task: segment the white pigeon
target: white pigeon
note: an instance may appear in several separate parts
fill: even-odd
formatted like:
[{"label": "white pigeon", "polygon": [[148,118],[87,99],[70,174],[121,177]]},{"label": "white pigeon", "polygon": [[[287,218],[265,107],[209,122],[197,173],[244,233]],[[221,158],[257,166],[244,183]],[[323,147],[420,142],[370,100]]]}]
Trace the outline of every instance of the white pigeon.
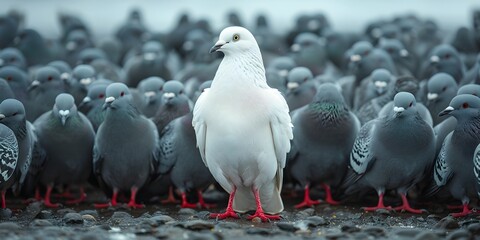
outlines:
[{"label": "white pigeon", "polygon": [[217,71],[210,88],[203,92],[198,99],[194,108],[192,123],[195,129],[197,143],[202,159],[216,180],[230,195],[226,212],[221,214],[210,214],[211,218],[223,219],[228,217],[239,218],[235,212],[257,211],[247,219],[259,218],[264,221],[281,219],[277,214],[284,210],[280,193],[282,188],[283,172],[286,161],[286,155],[290,150],[290,141],[293,137],[291,120],[287,103],[278,90],[269,87],[266,82],[265,71],[260,50],[254,37],[247,29],[240,27],[227,27],[221,32],[218,40],[209,52],[221,51],[225,55]]}]

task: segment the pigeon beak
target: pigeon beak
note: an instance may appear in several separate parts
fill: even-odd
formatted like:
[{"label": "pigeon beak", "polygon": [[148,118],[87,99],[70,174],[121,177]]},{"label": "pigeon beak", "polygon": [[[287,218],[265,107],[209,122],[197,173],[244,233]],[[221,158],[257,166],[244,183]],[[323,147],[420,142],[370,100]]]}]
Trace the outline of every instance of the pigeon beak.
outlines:
[{"label": "pigeon beak", "polygon": [[396,114],[398,114],[402,113],[405,109],[406,108],[400,107],[395,106],[394,109],[393,109]]},{"label": "pigeon beak", "polygon": [[171,92],[166,92],[163,94],[163,98],[164,98],[168,101],[175,97],[176,95],[175,93]]},{"label": "pigeon beak", "polygon": [[65,47],[68,51],[74,51],[77,47],[77,46],[76,42],[72,41],[71,41],[67,43]]},{"label": "pigeon beak", "polygon": [[428,93],[427,95],[427,99],[430,101],[434,100],[438,98],[438,94],[436,93]]},{"label": "pigeon beak", "polygon": [[449,115],[454,109],[453,107],[449,106],[441,112],[440,111],[439,116]]},{"label": "pigeon beak", "polygon": [[115,97],[111,96],[109,98],[108,96],[105,100],[105,103],[112,103],[115,99]]},{"label": "pigeon beak", "polygon": [[153,102],[155,95],[156,97],[156,92],[154,91],[148,91],[144,93],[144,95],[146,99],[147,103],[149,103]]},{"label": "pigeon beak", "polygon": [[65,81],[69,79],[70,79],[70,74],[66,72],[65,72],[60,75],[61,79]]},{"label": "pigeon beak", "polygon": [[287,77],[289,71],[285,69],[281,70],[277,73],[280,75],[280,76],[284,78]]},{"label": "pigeon beak", "polygon": [[28,91],[30,91],[36,88],[36,87],[40,85],[40,82],[38,80],[34,80],[30,85],[27,90]]},{"label": "pigeon beak", "polygon": [[299,87],[299,83],[297,82],[288,82],[287,85],[288,90],[293,90]]},{"label": "pigeon beak", "polygon": [[84,107],[85,105],[86,104],[90,102],[91,100],[91,98],[87,96],[88,97],[85,97],[79,105],[78,108],[80,109]]},{"label": "pigeon beak", "polygon": [[298,44],[293,44],[291,47],[291,51],[294,52],[299,52],[301,50],[301,46]]},{"label": "pigeon beak", "polygon": [[353,62],[359,62],[362,58],[360,55],[356,54],[354,56],[353,54],[350,58],[350,61]]},{"label": "pigeon beak", "polygon": [[437,63],[441,60],[440,59],[438,56],[434,55],[432,57],[431,55],[430,62],[433,63]]},{"label": "pigeon beak", "polygon": [[79,82],[81,83],[81,84],[86,86],[92,83],[92,78],[82,78],[82,80],[81,78]]},{"label": "pigeon beak", "polygon": [[143,56],[146,61],[151,61],[155,60],[155,59],[157,56],[157,54],[152,52],[148,52],[143,55]]},{"label": "pigeon beak", "polygon": [[2,120],[6,117],[5,116],[4,114],[0,114],[0,120]]},{"label": "pigeon beak", "polygon": [[212,53],[218,51],[223,46],[228,42],[226,42],[222,40],[218,40],[215,44],[210,50],[209,53]]},{"label": "pigeon beak", "polygon": [[61,119],[62,125],[65,125],[66,121],[69,116],[70,111],[68,110],[59,110],[60,117]]},{"label": "pigeon beak", "polygon": [[408,57],[409,56],[409,52],[405,49],[401,49],[403,50],[400,50],[400,56],[403,57]]}]

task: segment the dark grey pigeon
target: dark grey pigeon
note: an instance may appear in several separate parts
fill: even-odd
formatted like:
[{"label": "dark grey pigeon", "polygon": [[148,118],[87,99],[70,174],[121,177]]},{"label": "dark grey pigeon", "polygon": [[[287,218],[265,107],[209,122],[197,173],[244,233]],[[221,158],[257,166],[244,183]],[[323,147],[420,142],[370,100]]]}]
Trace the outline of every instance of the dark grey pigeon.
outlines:
[{"label": "dark grey pigeon", "polygon": [[327,55],[330,61],[341,71],[346,72],[349,60],[349,59],[345,57],[346,52],[348,51],[355,42],[359,40],[360,35],[351,33],[343,33],[334,31],[328,28],[324,33],[323,37],[325,38],[326,44],[326,49]]},{"label": "dark grey pigeon", "polygon": [[462,85],[471,84],[480,84],[480,54],[478,55],[477,55],[475,63],[466,73],[460,84],[462,87]]},{"label": "dark grey pigeon", "polygon": [[101,187],[112,191],[112,195],[111,202],[106,204],[97,204],[96,207],[103,207],[116,206],[118,193],[127,191],[131,193],[128,206],[133,208],[144,207],[136,202],[136,197],[137,191],[145,185],[153,176],[156,172],[159,164],[159,136],[154,123],[150,120],[141,115],[137,108],[133,104],[132,97],[128,88],[124,83],[112,83],[107,87],[104,107],[106,110],[105,120],[99,127],[95,140],[93,162],[93,169]]},{"label": "dark grey pigeon", "polygon": [[137,88],[141,97],[143,101],[141,103],[139,107],[142,113],[147,117],[153,117],[161,106],[163,95],[163,86],[166,81],[159,77],[150,77],[145,79],[140,82]]},{"label": "dark grey pigeon", "polygon": [[415,72],[416,64],[415,59],[405,47],[403,43],[398,39],[386,39],[382,38],[379,42],[378,47],[382,49],[389,54],[394,62],[399,75],[411,75]]},{"label": "dark grey pigeon", "polygon": [[[196,208],[198,207],[209,208],[213,206],[204,202],[202,191],[215,182],[210,172],[203,162],[197,147],[195,132],[191,123],[193,116],[191,112],[186,115],[173,120],[164,128],[160,142],[161,149],[160,156],[161,161],[158,170],[160,174],[164,175],[168,173],[174,186],[177,188],[181,195],[182,200],[181,205],[182,208]],[[188,202],[187,194],[193,191],[198,197],[198,204]]]},{"label": "dark grey pigeon", "polygon": [[100,49],[96,48],[86,48],[81,51],[77,57],[77,65],[83,64],[90,65],[96,60],[102,59],[105,60],[109,61],[106,54]]},{"label": "dark grey pigeon", "polygon": [[382,69],[377,69],[372,72],[370,76],[364,79],[361,84],[356,90],[355,93],[353,109],[357,110],[367,102],[372,99],[380,96],[386,93],[390,84],[393,79],[393,77],[389,71],[381,68]]},{"label": "dark grey pigeon", "polygon": [[213,80],[208,80],[210,81],[207,81],[201,84],[197,90],[194,94],[194,96],[192,100],[194,102],[196,102],[199,97],[205,90],[206,89],[211,87],[212,81]]},{"label": "dark grey pigeon", "polygon": [[312,33],[302,33],[296,36],[293,46],[291,46],[292,56],[297,66],[303,66],[308,68],[315,76],[323,73],[326,67],[328,59],[326,54],[325,47],[319,40],[318,36]]},{"label": "dark grey pigeon", "polygon": [[66,55],[67,62],[72,66],[74,66],[78,64],[78,57],[80,53],[83,50],[88,48],[93,47],[93,44],[90,38],[90,37],[86,31],[82,29],[78,29],[70,32],[66,35],[65,43]]},{"label": "dark grey pigeon", "polygon": [[80,103],[87,94],[87,89],[90,84],[96,80],[96,74],[95,70],[91,65],[79,65],[74,68],[72,74],[71,80],[68,86],[68,92],[74,97],[76,105]]},{"label": "dark grey pigeon", "polygon": [[0,178],[1,207],[4,209],[6,208],[6,192],[15,182],[14,173],[17,167],[19,154],[19,150],[18,143],[14,134],[12,130],[6,126],[0,123],[0,167],[2,170],[2,175]]},{"label": "dark grey pigeon", "polygon": [[12,66],[7,66],[0,68],[0,78],[5,79],[8,83],[11,89],[15,95],[15,98],[21,101],[25,105],[27,105],[29,101],[29,98],[27,90],[30,84],[28,78],[27,74],[22,70],[16,67]]},{"label": "dark grey pigeon", "polygon": [[24,29],[18,33],[15,39],[15,47],[19,49],[22,52],[26,59],[27,63],[29,67],[37,65],[42,65],[46,64],[54,59],[54,57],[49,48],[48,48],[44,39],[38,32],[32,29]]},{"label": "dark grey pigeon", "polygon": [[60,72],[60,76],[62,80],[68,83],[71,81],[72,69],[69,64],[64,61],[60,60],[55,60],[57,61],[53,61],[47,64],[47,66],[50,66],[55,68]]},{"label": "dark grey pigeon", "polygon": [[106,89],[109,84],[96,84],[89,87],[87,95],[82,101],[78,108],[81,112],[85,114],[90,121],[96,133],[98,128],[105,118],[105,112],[103,108],[103,103],[104,105],[105,99]]},{"label": "dark grey pigeon", "polygon": [[438,113],[447,107],[451,100],[456,96],[458,89],[457,83],[453,77],[446,73],[437,73],[430,78],[427,83],[427,87],[428,91],[426,105],[432,117],[434,126],[435,126],[444,120],[445,118],[438,116]]},{"label": "dark grey pigeon", "polygon": [[460,57],[458,52],[455,48],[448,44],[441,44],[432,49],[429,56],[428,61],[423,63],[420,78],[427,79],[434,75],[433,74],[441,72],[447,73],[453,77],[458,84],[462,80],[465,74],[466,70],[463,62]]},{"label": "dark grey pigeon", "polygon": [[163,133],[163,128],[172,120],[181,116],[185,115],[191,111],[193,104],[184,93],[184,89],[183,84],[175,80],[171,80],[166,82],[163,87],[163,92],[161,105],[152,119],[156,126],[159,133]]},{"label": "dark grey pigeon", "polygon": [[6,99],[11,98],[15,98],[15,96],[7,81],[4,79],[0,78],[0,102]]},{"label": "dark grey pigeon", "polygon": [[33,159],[35,150],[38,150],[38,144],[36,136],[34,133],[34,129],[32,124],[26,120],[25,108],[21,102],[15,99],[6,99],[0,103],[0,123],[5,125],[11,129],[15,135],[17,142],[18,142],[19,152],[17,167],[15,170],[14,177],[16,183],[13,190],[15,194],[19,194],[29,171],[29,167]]},{"label": "dark grey pigeon", "polygon": [[478,189],[476,184],[477,180],[478,172],[474,172],[479,167],[474,165],[473,159],[475,150],[480,141],[480,106],[480,98],[467,94],[463,94],[453,98],[448,107],[439,114],[442,115],[449,115],[457,118],[457,124],[454,131],[448,134],[444,141],[435,163],[434,172],[434,177],[436,185],[429,191],[434,192],[440,188],[444,188],[448,190],[454,198],[462,202],[463,212],[452,214],[455,217],[462,217],[471,214],[472,210],[469,207],[470,199],[478,199]]},{"label": "dark grey pigeon", "polygon": [[60,73],[55,67],[46,66],[38,69],[35,75],[34,81],[30,85],[29,90],[28,88],[30,98],[32,103],[29,108],[27,104],[27,119],[34,120],[44,113],[51,110],[55,102],[56,97],[61,93],[65,93],[67,91],[65,82],[61,78]]},{"label": "dark grey pigeon", "polygon": [[60,204],[52,204],[50,198],[52,190],[55,186],[72,185],[80,186],[80,198],[66,202],[72,204],[79,203],[85,200],[86,196],[84,192],[83,187],[90,175],[92,167],[92,152],[95,135],[94,131],[90,122],[82,113],[78,112],[73,98],[70,94],[62,93],[57,96],[52,110],[43,114],[34,122],[35,130],[41,146],[46,151],[46,159],[42,166],[42,170],[38,177],[39,183],[47,187],[44,202],[45,206],[50,207],[58,207]]},{"label": "dark grey pigeon", "polygon": [[308,68],[304,67],[295,67],[288,73],[286,87],[287,85],[287,91],[285,94],[285,98],[289,107],[290,111],[297,109],[310,103],[314,97],[316,93],[316,88],[312,73]]},{"label": "dark grey pigeon", "polygon": [[266,75],[267,83],[270,87],[278,89],[282,94],[286,94],[286,89],[287,77],[290,70],[297,66],[294,61],[291,57],[283,56],[272,60],[266,69]]},{"label": "dark grey pigeon", "polygon": [[452,46],[458,51],[462,60],[465,64],[467,69],[470,69],[475,63],[478,53],[479,49],[475,42],[474,31],[466,27],[461,27],[457,29],[457,30],[451,42]]},{"label": "dark grey pigeon", "polygon": [[424,179],[431,167],[435,156],[435,141],[432,127],[422,120],[415,107],[416,102],[413,93],[401,92],[394,97],[394,107],[390,109],[390,113],[384,117],[373,120],[365,124],[361,129],[355,141],[350,158],[350,167],[356,177],[347,177],[347,179],[355,179],[361,183],[355,185],[347,180],[346,184],[351,188],[357,188],[362,184],[375,189],[379,197],[378,206],[365,208],[368,212],[380,209],[392,209],[384,205],[383,197],[386,191],[395,190],[401,195],[403,204],[395,209],[419,214],[423,211],[411,208],[406,195],[410,188]]},{"label": "dark grey pigeon", "polygon": [[[432,117],[427,107],[421,103],[416,103],[415,108],[421,118],[429,125],[433,127],[434,126],[433,123]],[[385,105],[380,111],[378,114],[378,117],[383,117],[389,114],[394,106],[394,102],[392,101],[391,101]]]},{"label": "dark grey pigeon", "polygon": [[317,93],[311,103],[292,112],[292,124],[295,126],[293,131],[294,137],[292,141],[292,150],[289,154],[289,158],[287,164],[291,171],[292,176],[305,190],[304,201],[294,208],[310,207],[321,202],[310,198],[309,191],[311,186],[318,184],[322,185],[326,194],[326,202],[330,204],[338,204],[332,197],[329,187],[337,187],[341,182],[347,170],[349,156],[357,133],[360,128],[360,123],[357,118],[348,108],[338,87],[331,83],[326,83],[319,86]]},{"label": "dark grey pigeon", "polygon": [[18,49],[14,48],[6,48],[0,51],[0,67],[9,66],[14,66],[19,68],[23,70],[27,70],[27,65],[26,60],[22,53]]},{"label": "dark grey pigeon", "polygon": [[165,79],[171,79],[172,75],[166,66],[166,55],[162,46],[161,43],[153,41],[149,41],[142,46],[142,50],[140,55],[132,57],[126,62],[124,67],[125,73],[125,84],[130,87],[136,87],[140,81],[148,77],[152,76],[156,76],[161,77]]},{"label": "dark grey pigeon", "polygon": [[4,16],[0,16],[0,49],[6,48],[7,47],[11,45],[16,35],[17,29],[18,31],[18,26],[15,20],[15,19],[12,18],[8,16],[2,15]]}]

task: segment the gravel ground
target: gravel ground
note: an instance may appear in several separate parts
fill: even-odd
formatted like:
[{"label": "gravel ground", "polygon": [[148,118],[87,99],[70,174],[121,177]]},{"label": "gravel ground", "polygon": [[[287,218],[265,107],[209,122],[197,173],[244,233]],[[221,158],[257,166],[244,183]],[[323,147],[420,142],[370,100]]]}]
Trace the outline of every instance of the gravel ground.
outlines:
[{"label": "gravel ground", "polygon": [[225,205],[220,205],[214,209],[204,210],[182,209],[177,205],[148,204],[145,209],[130,209],[122,207],[94,210],[92,203],[102,199],[101,194],[90,194],[87,202],[79,205],[51,209],[45,208],[41,202],[35,202],[26,207],[20,199],[8,199],[8,205],[11,209],[0,211],[0,233],[1,239],[116,239],[122,240],[129,239],[272,239],[439,239],[480,239],[480,218],[476,216],[454,219],[448,216],[448,211],[439,205],[425,207],[429,211],[419,215],[382,211],[371,213],[363,212],[360,206],[351,205],[331,206],[322,204],[313,208],[298,210],[292,207],[299,199],[284,198],[286,210],[282,214],[282,221],[263,223],[246,220],[247,214],[242,214],[241,219],[223,220],[208,219],[209,212],[223,211]]}]

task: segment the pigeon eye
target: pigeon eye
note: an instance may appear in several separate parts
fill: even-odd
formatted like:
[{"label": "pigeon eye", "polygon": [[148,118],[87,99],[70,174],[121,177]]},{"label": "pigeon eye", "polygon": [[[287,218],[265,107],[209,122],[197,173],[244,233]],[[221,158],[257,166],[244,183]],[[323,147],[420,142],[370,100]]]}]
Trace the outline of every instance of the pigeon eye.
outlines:
[{"label": "pigeon eye", "polygon": [[104,98],[104,94],[99,94],[98,97],[100,99]]},{"label": "pigeon eye", "polygon": [[14,57],[10,58],[9,62],[10,61],[11,62],[15,62],[16,60]]},{"label": "pigeon eye", "polygon": [[450,58],[450,54],[446,54],[445,57],[445,59],[449,59]]},{"label": "pigeon eye", "polygon": [[10,81],[11,80],[13,79],[12,76],[7,76],[6,80]]},{"label": "pigeon eye", "polygon": [[48,76],[47,80],[49,81],[53,80],[53,77],[52,76]]},{"label": "pigeon eye", "polygon": [[121,98],[122,97],[126,94],[122,91],[121,93],[120,93]]},{"label": "pigeon eye", "polygon": [[183,94],[183,90],[182,90],[178,92],[180,93],[178,94]]},{"label": "pigeon eye", "polygon": [[17,112],[16,112],[11,115],[14,116],[15,116],[19,113]]},{"label": "pigeon eye", "polygon": [[367,56],[369,53],[369,51],[365,51],[363,54],[363,56]]},{"label": "pigeon eye", "polygon": [[234,34],[233,39],[233,41],[237,41],[240,40],[240,36],[238,34]]},{"label": "pigeon eye", "polygon": [[462,108],[464,108],[464,109],[469,107],[469,104],[465,102],[465,103],[462,104]]},{"label": "pigeon eye", "polygon": [[409,107],[412,107],[413,103],[414,102],[410,102]]}]

